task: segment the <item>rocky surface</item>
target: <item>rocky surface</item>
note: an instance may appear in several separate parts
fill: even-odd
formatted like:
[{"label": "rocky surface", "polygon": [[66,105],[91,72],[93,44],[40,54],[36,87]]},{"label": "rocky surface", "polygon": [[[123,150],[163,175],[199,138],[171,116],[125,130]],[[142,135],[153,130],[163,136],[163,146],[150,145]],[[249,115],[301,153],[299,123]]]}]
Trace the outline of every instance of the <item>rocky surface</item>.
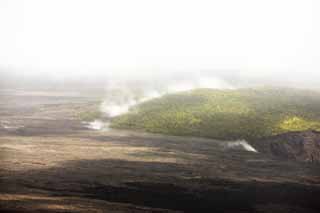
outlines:
[{"label": "rocky surface", "polygon": [[[49,212],[77,213],[126,212],[239,212],[257,212],[261,213],[278,212],[304,212],[311,213],[320,212],[320,169],[318,164],[301,162],[298,160],[315,159],[314,149],[318,133],[293,133],[266,140],[267,145],[259,147],[254,144],[259,152],[248,151],[238,145],[236,149],[225,141],[213,140],[200,138],[167,136],[115,130],[105,132],[89,130],[72,116],[74,106],[86,107],[90,100],[67,97],[31,97],[6,95],[6,101],[0,102],[1,125],[0,130],[0,212],[22,213]],[[285,140],[274,140],[282,138],[286,139],[290,136],[295,145]],[[26,100],[31,100],[26,107]],[[280,146],[280,141],[286,142]],[[301,154],[295,150],[302,150]]]},{"label": "rocky surface", "polygon": [[309,130],[310,131],[296,132],[291,132],[271,137],[262,139],[255,142],[254,145],[260,152],[282,159],[313,163],[320,163],[320,132]]}]

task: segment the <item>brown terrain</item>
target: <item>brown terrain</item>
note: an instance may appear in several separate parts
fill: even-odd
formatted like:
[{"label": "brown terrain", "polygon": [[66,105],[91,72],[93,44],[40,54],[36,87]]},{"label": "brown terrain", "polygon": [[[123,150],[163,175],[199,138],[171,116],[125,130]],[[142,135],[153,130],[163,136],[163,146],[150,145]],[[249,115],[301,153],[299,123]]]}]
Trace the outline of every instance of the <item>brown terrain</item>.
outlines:
[{"label": "brown terrain", "polygon": [[157,212],[320,212],[320,179],[319,152],[319,132],[292,133],[261,140],[252,144],[259,152],[250,152],[240,148],[227,147],[227,142],[209,139],[167,136],[117,130],[101,131],[90,130],[77,117],[76,112],[90,108],[97,102],[96,98],[70,94],[30,92],[26,93],[9,91],[0,93],[0,212],[25,212],[29,213],[42,212]]},{"label": "brown terrain", "polygon": [[255,147],[261,152],[271,155],[280,159],[289,160],[299,161],[313,163],[320,163],[320,132],[309,130],[311,131],[295,132],[291,132],[267,138],[260,139],[254,143]]}]

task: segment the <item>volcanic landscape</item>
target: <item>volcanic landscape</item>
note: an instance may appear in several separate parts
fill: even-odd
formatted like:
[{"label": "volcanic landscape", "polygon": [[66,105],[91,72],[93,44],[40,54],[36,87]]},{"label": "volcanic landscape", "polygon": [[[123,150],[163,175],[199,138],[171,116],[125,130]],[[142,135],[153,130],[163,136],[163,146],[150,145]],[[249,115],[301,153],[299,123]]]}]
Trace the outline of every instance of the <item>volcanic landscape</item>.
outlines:
[{"label": "volcanic landscape", "polygon": [[135,131],[113,130],[98,131],[88,128],[86,124],[77,117],[77,111],[88,109],[97,103],[99,98],[77,94],[58,92],[25,92],[11,91],[1,91],[0,108],[0,212],[71,212],[192,212],[320,212],[320,164],[280,158],[252,143],[258,152],[247,150],[238,142],[229,142],[210,139],[159,135]]}]

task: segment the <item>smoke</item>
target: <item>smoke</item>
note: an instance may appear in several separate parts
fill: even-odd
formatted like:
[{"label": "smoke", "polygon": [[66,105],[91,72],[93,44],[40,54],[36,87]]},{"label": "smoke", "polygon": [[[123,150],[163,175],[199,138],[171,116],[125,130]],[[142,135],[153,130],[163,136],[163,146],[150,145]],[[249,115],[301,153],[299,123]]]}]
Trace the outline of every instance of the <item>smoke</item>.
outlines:
[{"label": "smoke", "polygon": [[257,150],[248,143],[247,141],[243,140],[237,140],[239,141],[229,142],[227,144],[227,148],[234,149],[243,149],[250,152],[256,152],[257,154]]}]

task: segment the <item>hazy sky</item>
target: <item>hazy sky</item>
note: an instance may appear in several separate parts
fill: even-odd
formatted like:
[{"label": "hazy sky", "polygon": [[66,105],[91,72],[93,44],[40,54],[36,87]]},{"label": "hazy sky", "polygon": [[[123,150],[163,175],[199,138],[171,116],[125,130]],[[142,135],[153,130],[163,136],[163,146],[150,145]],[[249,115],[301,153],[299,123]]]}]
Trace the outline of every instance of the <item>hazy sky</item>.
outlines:
[{"label": "hazy sky", "polygon": [[40,72],[64,75],[68,74],[97,72],[118,75],[134,76],[176,71],[223,70],[230,70],[244,75],[263,76],[286,75],[303,76],[305,72],[313,79],[320,76],[320,0],[232,0],[206,1],[196,0],[192,1],[184,0],[111,0],[0,0],[0,69],[14,68],[22,72],[36,73]]}]

